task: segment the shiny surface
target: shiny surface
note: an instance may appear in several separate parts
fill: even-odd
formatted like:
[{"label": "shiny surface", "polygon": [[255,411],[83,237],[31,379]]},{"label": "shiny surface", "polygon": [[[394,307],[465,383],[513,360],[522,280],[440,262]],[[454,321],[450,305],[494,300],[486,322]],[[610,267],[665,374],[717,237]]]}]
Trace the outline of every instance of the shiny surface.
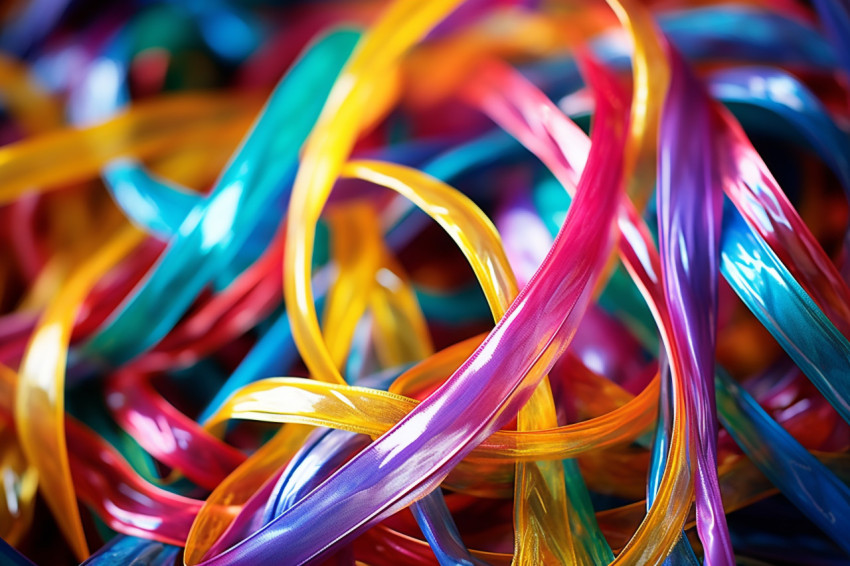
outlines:
[{"label": "shiny surface", "polygon": [[664,42],[648,9],[641,3],[634,0],[606,0],[633,41],[632,65],[633,73],[633,91],[629,124],[629,138],[626,147],[624,169],[628,181],[629,195],[638,210],[642,210],[651,193],[652,187],[651,181],[656,175],[656,150],[658,143],[658,131],[663,99],[656,94],[667,92],[670,79],[670,69],[663,51]]},{"label": "shiny surface", "polygon": [[[540,345],[553,339],[567,323],[562,340],[567,342],[574,331],[567,322],[568,312],[582,311],[588,298],[592,278],[601,266],[600,259],[610,241],[601,231],[585,231],[577,221],[569,218],[548,260],[494,330],[473,355],[440,390],[301,501],[256,534],[208,563],[225,563],[230,558],[258,560],[268,559],[280,544],[297,563],[321,553],[373,520],[376,514],[393,510],[435,487],[448,464],[461,458],[510,416],[510,409],[500,411],[500,406],[520,383],[500,384],[491,380],[497,374],[514,376],[521,381],[531,370],[530,383],[536,383],[553,359]],[[589,192],[577,191],[581,202],[617,202],[620,179],[616,170],[600,170],[597,165],[589,170],[602,177],[595,183],[585,180]],[[307,510],[315,518],[331,513],[335,502],[352,497],[364,504],[345,517],[335,517],[335,529],[305,531],[306,524],[298,518]],[[549,303],[551,309],[560,315],[549,328],[538,326],[514,329],[513,317],[523,312],[540,312],[532,303],[542,300]],[[538,350],[539,362],[531,363],[491,356],[492,344],[504,342]],[[583,257],[558,257],[559,244],[565,256],[565,241],[574,241],[575,236],[587,240]],[[605,151],[617,153],[616,132],[598,125],[595,133]],[[465,412],[473,408],[481,415],[488,413],[489,427],[469,427]],[[566,263],[558,267],[569,276],[556,282],[541,275],[556,261]],[[408,475],[413,481],[400,493],[395,482]],[[599,99],[600,123],[610,128],[605,122],[605,99]],[[445,439],[451,441],[449,456],[437,446]],[[568,311],[561,315],[554,302],[563,302]],[[549,335],[544,343],[532,335],[542,332]],[[516,340],[514,336],[518,331],[527,340]],[[476,399],[474,408],[462,400]],[[455,414],[446,414],[445,407],[453,407]],[[407,429],[416,430],[418,438],[412,437]],[[428,433],[420,435],[427,422]],[[392,481],[378,483],[383,476]],[[600,206],[613,212],[614,206]],[[458,412],[456,407],[470,407]],[[531,394],[527,390],[520,398]]]},{"label": "shiny surface", "polygon": [[[295,162],[296,153],[320,109],[321,93],[329,88],[335,72],[344,62],[359,36],[354,32],[338,32],[317,43],[281,81],[247,138],[213,189],[209,198],[191,211],[155,269],[131,295],[118,314],[87,344],[86,349],[91,355],[115,362],[129,360],[156,343],[171,329],[201,289],[224,263],[228,262],[238,250],[238,243],[248,236],[248,231],[242,227],[251,226],[280,191],[289,188],[282,181]],[[264,166],[270,155],[276,156],[272,167]]]},{"label": "shiny surface", "polygon": [[[0,202],[0,534],[37,563],[58,564],[95,549],[89,563],[172,564],[185,543],[184,563],[487,564],[750,564],[783,561],[844,563],[850,436],[847,378],[849,176],[843,4],[784,0],[564,3],[529,0],[272,3],[141,2],[93,11],[57,0],[17,1],[0,9],[0,28],[29,36],[0,32]],[[4,560],[24,560],[3,545]],[[39,483],[47,506],[36,506]]]},{"label": "shiny surface", "polygon": [[262,485],[298,450],[310,431],[309,427],[297,425],[289,425],[253,454],[221,483],[217,487],[207,498],[200,509],[187,537],[184,562],[190,565],[199,563],[209,549],[235,518],[238,507],[245,504],[254,493],[258,485]]},{"label": "shiny surface", "polygon": [[[364,178],[388,185],[395,185],[400,193],[410,198],[443,226],[455,240],[470,262],[487,298],[495,319],[501,318],[518,292],[517,285],[496,230],[483,213],[471,202],[455,191],[428,178],[400,168],[355,162],[347,165],[345,170]],[[568,532],[563,472],[559,463],[517,464],[516,501],[525,502],[531,498],[540,501],[540,507],[528,506],[522,503],[516,506],[516,525],[515,562],[521,564],[551,560],[558,554],[563,561],[567,551],[575,558],[575,549],[569,537],[564,542],[566,549],[560,548],[560,537],[554,534]],[[518,414],[517,431],[551,428],[557,426],[551,392],[545,381]],[[405,178],[411,178],[406,184],[398,183]],[[411,185],[426,189],[411,190]]]},{"label": "shiny surface", "polygon": [[[290,215],[286,230],[285,270],[291,275],[284,281],[284,292],[288,311],[301,313],[292,328],[293,337],[301,353],[316,345],[320,331],[311,286],[311,261],[314,245],[314,227],[324,204],[361,127],[368,125],[361,122],[365,116],[384,114],[392,103],[392,89],[376,90],[376,82],[393,73],[398,58],[458,4],[460,0],[438,0],[418,7],[415,2],[395,1],[365,37],[328,95],[327,100],[305,146],[289,205]],[[332,383],[345,383],[328,354],[320,349],[305,355],[311,375],[316,379]],[[387,94],[386,98],[373,98],[379,92]]]},{"label": "shiny surface", "polygon": [[[129,154],[140,157],[159,155],[183,144],[205,144],[213,133],[218,136],[239,137],[248,126],[259,101],[252,97],[235,98],[198,95],[181,95],[139,106],[107,123],[79,132],[72,129],[53,131],[48,134],[6,146],[0,149],[0,202],[9,202],[33,186],[51,189],[60,184],[87,179],[112,159]],[[48,159],[53,167],[38,167]]]},{"label": "shiny surface", "polygon": [[758,239],[740,216],[733,214],[725,214],[721,242],[721,271],[744,302],[772,334],[779,343],[845,420],[850,419],[850,388],[844,376],[847,372],[845,361],[850,355],[850,344],[794,279],[786,268],[767,245]]},{"label": "shiny surface", "polygon": [[114,529],[127,535],[144,537],[170,544],[182,544],[188,533],[191,523],[201,506],[201,501],[174,494],[147,482],[134,472],[116,451],[88,428],[72,419],[67,419],[68,446],[71,457],[71,468],[78,490],[80,500],[92,508]]},{"label": "shiny surface", "polygon": [[199,425],[159,398],[149,382],[150,376],[129,368],[116,373],[105,391],[107,403],[117,423],[140,440],[141,446],[152,456],[164,464],[179,471],[196,484],[207,489],[213,489],[238,466],[244,461],[245,457],[242,453],[205,432]]},{"label": "shiny surface", "polygon": [[[291,422],[338,428],[377,437],[387,431],[418,404],[415,400],[370,389],[316,383],[296,378],[272,378],[259,381],[238,391],[206,424],[212,428],[230,418],[248,419],[266,422]],[[650,424],[654,415],[654,400],[657,390],[654,382],[644,392],[620,408],[599,417],[549,430],[539,430],[523,433],[500,430],[470,453],[472,458],[512,460],[562,459],[631,440]],[[476,349],[477,341],[460,356],[446,357],[448,369],[461,363]],[[424,365],[407,372],[404,380],[420,378],[428,368]],[[441,381],[445,376],[439,368],[437,376]]]},{"label": "shiny surface", "polygon": [[839,545],[846,550],[848,545],[842,527],[850,510],[850,489],[825,466],[813,456],[768,415],[748,393],[723,372],[719,372],[717,377],[718,405],[719,414],[727,422],[727,429],[748,456],[771,481],[788,497],[794,500],[801,510]]},{"label": "shiny surface", "polygon": [[[485,75],[478,75],[466,93],[473,103],[479,105],[494,119],[530,148],[553,172],[568,191],[573,187],[587,151],[580,130],[566,120],[542,120],[559,115],[542,95],[522,80],[506,81],[505,72],[491,66]],[[684,386],[678,385],[676,389],[674,428],[670,448],[671,455],[664,472],[658,499],[628,545],[618,557],[617,561],[640,560],[650,562],[662,559],[679,535],[677,531],[684,520],[693,488],[687,461],[685,407]],[[619,208],[618,224],[621,232],[620,251],[624,263],[634,276],[657,320],[663,336],[669,336],[669,317],[660,290],[660,263],[651,235],[629,202],[624,200]],[[482,84],[485,79],[491,82],[489,90],[483,90]],[[535,128],[540,128],[548,135],[535,135]],[[622,100],[622,93],[612,89],[615,94]],[[661,537],[654,529],[661,527]]]},{"label": "shiny surface", "polygon": [[720,118],[724,152],[721,156],[726,172],[723,178],[724,191],[747,221],[770,246],[806,290],[829,315],[831,320],[842,329],[847,327],[850,314],[850,290],[836,267],[818,244],[745,136],[742,129],[723,111]]},{"label": "shiny surface", "polygon": [[694,77],[690,76],[678,54],[671,52],[672,76],[662,119],[659,146],[658,227],[663,286],[672,324],[672,341],[669,359],[688,387],[688,406],[696,443],[696,508],[698,532],[704,548],[706,564],[734,564],[734,558],[717,476],[717,422],[713,380],[716,332],[719,236],[722,213],[722,194],[719,190],[717,162],[712,150],[711,114],[707,98]]},{"label": "shiny surface", "polygon": [[141,241],[143,234],[132,228],[125,228],[74,272],[63,289],[51,302],[34,331],[21,365],[15,399],[15,420],[22,448],[27,457],[38,473],[40,487],[52,511],[63,520],[61,524],[78,557],[85,558],[88,552],[76,504],[67,453],[64,425],[64,386],[68,343],[73,322],[79,307],[90,288]]},{"label": "shiny surface", "polygon": [[173,563],[180,548],[140,538],[125,536],[117,536],[87,560],[84,564],[88,566],[104,566],[119,563],[130,563],[147,566],[165,566]]}]

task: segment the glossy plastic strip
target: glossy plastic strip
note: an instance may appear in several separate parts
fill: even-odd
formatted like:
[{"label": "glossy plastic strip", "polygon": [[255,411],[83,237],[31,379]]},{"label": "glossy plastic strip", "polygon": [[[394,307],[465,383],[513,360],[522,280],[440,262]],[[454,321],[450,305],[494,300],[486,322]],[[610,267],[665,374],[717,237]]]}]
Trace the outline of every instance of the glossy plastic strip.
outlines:
[{"label": "glossy plastic strip", "polygon": [[387,97],[388,88],[377,86],[395,73],[398,59],[456,6],[461,0],[439,0],[424,4],[409,0],[398,0],[390,5],[379,21],[371,28],[330,92],[315,127],[306,143],[290,201],[286,236],[287,246],[285,252],[287,277],[284,282],[284,293],[288,311],[301,313],[293,319],[293,336],[313,378],[331,383],[345,383],[327,352],[317,346],[321,335],[310,284],[315,225],[320,213],[364,123],[364,117],[379,115],[387,111],[393,100]]},{"label": "glossy plastic strip", "polygon": [[[576,212],[569,217],[546,263],[478,350],[443,387],[301,501],[257,533],[208,563],[221,565],[236,560],[270,560],[278,545],[286,549],[295,564],[315,558],[380,518],[403,507],[436,487],[448,471],[480,442],[511,419],[571,337],[578,318],[591,294],[593,275],[597,275],[611,243],[606,229],[584,230]],[[600,95],[596,139],[589,169],[593,173],[582,181],[574,211],[593,205],[593,209],[608,211],[612,222],[622,180],[616,167],[601,167],[602,163],[616,162],[619,146],[614,125],[622,120]],[[353,497],[362,503],[343,517],[333,511],[339,502]],[[523,319],[531,314],[556,313],[556,320],[529,324]],[[514,344],[511,357],[499,356],[495,344]],[[561,275],[544,277],[556,264]],[[538,300],[549,304],[547,309],[535,308]],[[583,250],[582,254],[568,253],[570,247]],[[595,220],[605,227],[604,214]],[[326,525],[321,529],[314,528],[318,520]],[[575,246],[580,239],[588,245]]]},{"label": "glossy plastic strip", "polygon": [[341,32],[330,34],[310,48],[280,82],[247,138],[214,188],[211,196],[189,214],[175,239],[150,273],[130,295],[117,315],[85,347],[87,354],[114,362],[126,361],[154,345],[173,327],[200,291],[224,264],[229,263],[249,234],[250,229],[278,192],[288,190],[284,177],[294,167],[299,149],[319,113],[320,103],[359,37],[356,32]]},{"label": "glossy plastic strip", "polygon": [[717,472],[717,422],[714,389],[714,360],[716,347],[717,287],[718,252],[723,198],[720,188],[716,158],[713,150],[710,107],[706,95],[679,55],[671,50],[671,81],[662,117],[659,145],[658,213],[659,243],[664,291],[671,317],[673,338],[670,359],[688,386],[688,403],[695,426],[697,465],[696,498],[697,528],[704,548],[706,564],[732,566],[734,558],[725,514],[721,500]]},{"label": "glossy plastic strip", "polygon": [[143,234],[134,228],[124,228],[74,272],[42,316],[32,336],[21,366],[15,402],[15,420],[22,447],[28,459],[38,471],[40,488],[78,558],[86,558],[88,551],[76,503],[67,452],[64,425],[64,391],[66,359],[72,324],[79,308],[90,288],[141,241]]},{"label": "glossy plastic strip", "polygon": [[[490,66],[485,72],[471,77],[465,92],[466,99],[482,109],[530,149],[542,160],[569,191],[582,168],[588,149],[581,136],[569,135],[570,130],[581,131],[570,122],[533,86],[495,66]],[[666,556],[679,534],[691,501],[692,491],[687,444],[688,426],[685,419],[685,387],[678,381],[674,388],[674,424],[668,460],[662,479],[657,500],[629,543],[616,559],[627,563],[632,560],[653,562]],[[620,254],[651,309],[664,338],[670,335],[669,317],[660,287],[660,262],[650,233],[629,201],[624,198],[619,205]],[[622,93],[617,87],[610,95],[622,98]]]},{"label": "glossy plastic strip", "polygon": [[797,282],[767,244],[755,235],[740,215],[731,213],[728,206],[724,216],[721,243],[721,270],[737,294],[844,419],[850,423],[850,377],[844,360],[850,359],[850,344]]},{"label": "glossy plastic strip", "polygon": [[[254,97],[229,97],[196,95],[177,95],[155,102],[141,103],[109,122],[80,131],[71,129],[55,131],[3,147],[0,151],[0,203],[11,202],[30,188],[55,189],[60,185],[95,177],[103,165],[116,158],[131,154],[140,158],[160,155],[180,146],[204,144],[213,136],[239,136],[247,127],[260,102]],[[51,167],[40,167],[46,158],[52,163]]]},{"label": "glossy plastic strip", "polygon": [[844,526],[850,518],[850,489],[768,415],[749,393],[723,371],[718,371],[716,380],[718,407],[726,429],[753,462],[804,514],[830,536],[837,545],[850,554],[850,543],[844,535]]}]

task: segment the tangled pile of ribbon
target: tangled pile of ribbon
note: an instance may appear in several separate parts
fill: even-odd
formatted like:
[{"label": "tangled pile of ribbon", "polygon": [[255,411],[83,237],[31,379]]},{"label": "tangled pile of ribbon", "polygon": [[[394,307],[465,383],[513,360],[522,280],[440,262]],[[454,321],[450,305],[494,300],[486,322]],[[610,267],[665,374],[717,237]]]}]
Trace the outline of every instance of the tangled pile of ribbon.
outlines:
[{"label": "tangled pile of ribbon", "polygon": [[0,12],[0,558],[3,564],[370,565],[847,564],[850,559],[850,5],[849,0],[426,0],[300,2],[31,0],[5,3]]}]

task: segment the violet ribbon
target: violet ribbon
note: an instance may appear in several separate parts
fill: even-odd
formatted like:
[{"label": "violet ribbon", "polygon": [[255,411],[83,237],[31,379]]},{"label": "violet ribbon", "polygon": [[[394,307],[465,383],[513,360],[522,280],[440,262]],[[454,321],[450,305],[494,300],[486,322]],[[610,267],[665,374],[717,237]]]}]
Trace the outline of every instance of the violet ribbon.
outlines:
[{"label": "violet ribbon", "polygon": [[609,75],[588,61],[586,75],[596,94],[597,108],[591,153],[573,205],[548,257],[478,349],[434,394],[300,501],[249,538],[203,564],[207,565],[256,564],[276,564],[284,554],[290,564],[302,564],[328,555],[334,548],[432,491],[473,448],[512,419],[571,340],[592,296],[592,291],[613,244],[612,229],[622,193],[622,158],[627,108],[611,106],[620,99]]},{"label": "violet ribbon", "polygon": [[704,546],[706,565],[734,565],[735,561],[721,498],[717,470],[717,438],[718,428],[714,387],[714,359],[717,325],[716,321],[720,226],[722,217],[723,198],[713,147],[711,106],[702,85],[693,77],[680,56],[670,47],[671,81],[662,116],[659,140],[657,203],[660,253],[664,294],[669,307],[672,328],[671,363],[678,365],[679,373],[689,385],[686,396],[694,427],[697,460],[696,475],[696,505],[697,529]]}]

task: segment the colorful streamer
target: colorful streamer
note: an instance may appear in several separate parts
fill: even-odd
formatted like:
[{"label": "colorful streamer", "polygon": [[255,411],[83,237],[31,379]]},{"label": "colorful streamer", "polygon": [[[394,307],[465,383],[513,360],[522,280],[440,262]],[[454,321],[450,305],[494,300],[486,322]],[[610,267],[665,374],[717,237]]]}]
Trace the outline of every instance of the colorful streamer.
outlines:
[{"label": "colorful streamer", "polygon": [[610,0],[595,3],[519,0],[264,2],[158,0],[121,3],[18,0],[0,8],[0,562],[12,564],[254,565],[259,564],[430,565],[844,564],[850,559],[850,375],[850,98],[847,1]]}]

